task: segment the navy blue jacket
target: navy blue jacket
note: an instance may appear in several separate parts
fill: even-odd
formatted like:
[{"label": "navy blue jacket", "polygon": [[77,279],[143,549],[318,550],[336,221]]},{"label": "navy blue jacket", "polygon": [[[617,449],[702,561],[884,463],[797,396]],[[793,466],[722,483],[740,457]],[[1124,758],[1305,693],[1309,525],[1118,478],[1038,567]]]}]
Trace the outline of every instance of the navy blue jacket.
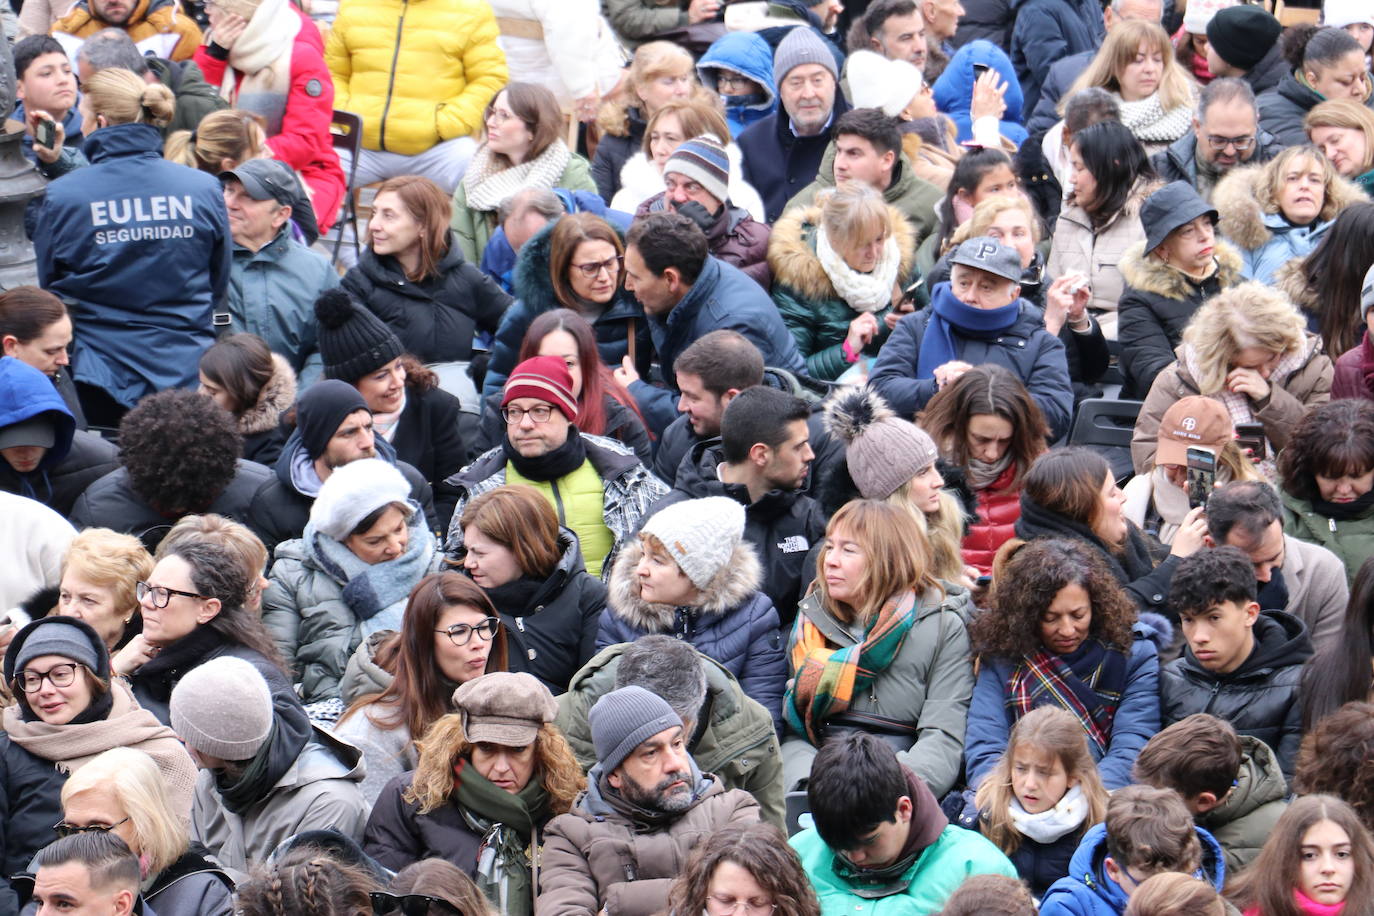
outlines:
[{"label": "navy blue jacket", "polygon": [[765,207],[765,222],[771,225],[780,217],[789,200],[814,181],[831,138],[831,126],[850,106],[837,86],[830,124],[816,136],[798,137],[792,132],[790,117],[781,105],[773,114],[750,125],[737,136],[736,142],[742,154],[744,177],[760,195]]},{"label": "navy blue jacket", "polygon": [[225,298],[232,256],[232,241],[220,184],[212,175],[162,159],[162,133],[149,124],[123,124],[100,129],[86,139],[84,150],[92,165],[51,182],[37,211],[34,240],[39,285],[68,301],[75,332],[72,354],[74,380],[105,389],[118,402],[131,408],[147,393],[198,384],[198,358],[214,341],[212,318],[215,305]]},{"label": "navy blue jacket", "polygon": [[[1044,413],[1051,430],[1051,441],[1056,440],[1068,432],[1073,410],[1074,398],[1063,343],[1045,329],[1042,311],[1023,299],[1020,318],[1010,329],[993,339],[986,340],[955,335],[957,358],[974,366],[991,363],[1005,367],[1021,380]],[[925,406],[937,389],[933,378],[919,379],[915,377],[923,337],[932,314],[931,307],[902,317],[879,353],[870,375],[870,382],[899,416],[911,417]]]},{"label": "navy blue jacket", "polygon": [[1025,125],[1031,137],[1039,138],[1061,119],[1056,107],[1063,95],[1088,66],[1096,54],[1096,50],[1087,50],[1066,57],[1053,63],[1049,68],[1040,86],[1039,96]]},{"label": "navy blue jacket", "polygon": [[1010,54],[1024,97],[1024,110],[1034,111],[1043,83],[1050,68],[1055,62],[1070,55],[1097,49],[1105,36],[1102,5],[1094,0],[1018,0]]},{"label": "navy blue jacket", "polygon": [[708,255],[699,275],[683,299],[666,315],[649,315],[647,319],[654,347],[659,357],[666,388],[655,387],[642,379],[633,383],[630,388],[654,434],[661,433],[677,416],[676,380],[673,365],[677,357],[692,343],[707,333],[720,329],[736,330],[760,349],[765,366],[782,368],[800,376],[807,375],[805,364],[772,299],[758,284],[737,268]]},{"label": "navy blue jacket", "polygon": [[[81,150],[84,139],[82,131],[83,123],[78,107],[75,103],[68,111],[62,120],[62,125],[64,132],[63,149]],[[26,132],[21,139],[24,155],[37,166],[39,161],[33,149],[33,138]],[[26,115],[24,103],[21,99],[16,103],[14,111],[9,117],[21,123],[25,123]]]}]

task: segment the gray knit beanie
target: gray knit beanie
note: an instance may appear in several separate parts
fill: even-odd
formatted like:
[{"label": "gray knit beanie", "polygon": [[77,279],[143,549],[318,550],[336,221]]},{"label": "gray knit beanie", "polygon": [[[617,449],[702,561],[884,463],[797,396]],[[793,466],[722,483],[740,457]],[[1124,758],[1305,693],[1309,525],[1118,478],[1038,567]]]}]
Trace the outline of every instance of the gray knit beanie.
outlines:
[{"label": "gray knit beanie", "polygon": [[183,677],[173,690],[170,702],[171,726],[186,746],[198,752],[227,761],[242,761],[252,759],[267,741],[272,730],[274,714],[271,692],[264,678],[251,663],[233,656],[220,656],[194,668]]},{"label": "gray knit beanie", "polygon": [[914,424],[897,417],[878,394],[867,388],[857,387],[843,391],[826,405],[826,423],[830,433],[846,443],[846,462],[851,478],[865,499],[886,499],[900,487],[934,464],[938,456],[936,445],[929,435]]},{"label": "gray knit beanie", "polygon": [[827,45],[826,41],[811,27],[803,25],[792,29],[779,44],[774,55],[774,84],[780,87],[788,73],[793,69],[804,64],[817,64],[828,70],[837,82],[839,78],[835,57]]},{"label": "gray knit beanie", "polygon": [[630,685],[612,691],[604,695],[593,705],[588,717],[597,758],[604,773],[610,773],[645,740],[670,728],[683,726],[682,720],[664,699],[640,686]]},{"label": "gray knit beanie", "polygon": [[661,542],[671,557],[698,589],[705,589],[728,562],[743,536],[746,521],[744,507],[733,498],[714,496],[675,503],[657,512],[642,525],[641,532],[652,536]]}]

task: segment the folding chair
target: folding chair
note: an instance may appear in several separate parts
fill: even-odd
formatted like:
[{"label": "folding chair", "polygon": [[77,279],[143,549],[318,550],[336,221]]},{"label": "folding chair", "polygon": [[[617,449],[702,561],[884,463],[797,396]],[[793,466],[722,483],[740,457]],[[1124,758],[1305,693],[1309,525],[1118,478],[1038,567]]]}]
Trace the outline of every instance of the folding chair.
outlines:
[{"label": "folding chair", "polygon": [[334,110],[330,126],[331,141],[334,149],[350,151],[350,165],[343,207],[335,226],[336,236],[332,256],[333,262],[337,264],[346,225],[352,229],[355,262],[361,251],[356,222],[357,218],[355,181],[358,160],[362,149],[363,125],[361,116],[346,111]]},{"label": "folding chair", "polygon": [[1119,482],[1133,475],[1134,469],[1130,454],[1130,445],[1142,402],[1131,400],[1087,399],[1080,404],[1069,438],[1069,444],[1089,447],[1101,453],[1110,463],[1114,477]]}]

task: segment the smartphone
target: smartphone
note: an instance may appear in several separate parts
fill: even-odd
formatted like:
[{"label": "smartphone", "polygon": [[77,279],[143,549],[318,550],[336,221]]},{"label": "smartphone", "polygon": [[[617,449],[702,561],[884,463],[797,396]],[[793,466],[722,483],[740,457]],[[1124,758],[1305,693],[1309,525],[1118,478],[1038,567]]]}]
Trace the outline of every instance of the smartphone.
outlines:
[{"label": "smartphone", "polygon": [[1214,485],[1215,479],[1216,455],[1214,450],[1198,446],[1188,447],[1186,454],[1186,474],[1188,499],[1190,508],[1205,506]]},{"label": "smartphone", "polygon": [[45,148],[50,149],[54,148],[56,137],[56,123],[51,119],[47,118],[43,118],[37,121],[35,128],[35,143]]},{"label": "smartphone", "polygon": [[1254,459],[1263,460],[1267,457],[1267,443],[1263,423],[1238,423],[1235,427],[1237,435],[1236,439],[1237,443],[1242,450],[1250,449]]},{"label": "smartphone", "polygon": [[975,81],[984,75],[990,68],[988,64],[974,63],[973,66],[973,73]]}]

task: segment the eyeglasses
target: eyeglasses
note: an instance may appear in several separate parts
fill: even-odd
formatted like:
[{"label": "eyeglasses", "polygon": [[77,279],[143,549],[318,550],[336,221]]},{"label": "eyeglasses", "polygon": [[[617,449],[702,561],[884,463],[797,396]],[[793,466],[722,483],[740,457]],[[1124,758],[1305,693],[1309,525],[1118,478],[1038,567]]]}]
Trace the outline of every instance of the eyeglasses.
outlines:
[{"label": "eyeglasses", "polygon": [[398,912],[405,916],[427,916],[431,911],[431,907],[435,907],[440,912],[463,916],[462,910],[449,901],[438,897],[418,894],[398,895],[387,892],[370,892],[373,916],[381,916]]},{"label": "eyeglasses", "polygon": [[55,665],[46,672],[40,673],[28,670],[22,671],[12,680],[24,694],[36,693],[41,687],[42,683],[46,678],[55,688],[61,688],[69,686],[74,682],[77,669],[83,666],[73,663],[61,663]]},{"label": "eyeglasses", "polygon": [[737,74],[722,71],[717,74],[717,85],[718,89],[731,88],[749,89],[753,81],[747,77]]},{"label": "eyeglasses", "polygon": [[167,608],[171,596],[179,596],[202,600],[210,600],[209,596],[202,595],[161,586],[152,586],[145,582],[137,582],[136,587],[136,598],[141,602],[151,594],[153,606],[159,609]]},{"label": "eyeglasses", "polygon": [[116,823],[107,825],[95,824],[80,826],[72,825],[65,822],[58,823],[53,828],[60,839],[83,833],[108,833],[123,824],[129,821],[131,817],[127,816]]},{"label": "eyeglasses", "polygon": [[765,916],[776,909],[776,904],[758,902],[750,900],[712,894],[708,894],[706,909],[711,916],[734,916],[741,911],[748,916]]},{"label": "eyeglasses", "polygon": [[468,643],[474,633],[484,641],[491,641],[500,626],[500,620],[495,617],[487,617],[478,625],[456,624],[446,629],[436,629],[435,632],[446,634],[454,645],[461,647]]},{"label": "eyeglasses", "polygon": [[511,120],[517,119],[518,116],[509,111],[493,108],[488,108],[485,114],[485,122],[495,123],[499,125]]},{"label": "eyeglasses", "polygon": [[1219,151],[1229,146],[1234,148],[1238,152],[1246,152],[1255,142],[1257,138],[1253,135],[1238,137],[1224,137],[1208,135],[1207,140],[1212,148]]},{"label": "eyeglasses", "polygon": [[612,276],[618,275],[623,260],[623,256],[615,256],[604,261],[571,265],[578,269],[586,279],[591,280],[598,276],[603,270]]},{"label": "eyeglasses", "polygon": [[511,426],[519,425],[527,415],[537,424],[541,424],[547,422],[553,414],[553,407],[546,405],[539,405],[527,410],[519,407],[502,408],[501,414],[507,424]]}]

